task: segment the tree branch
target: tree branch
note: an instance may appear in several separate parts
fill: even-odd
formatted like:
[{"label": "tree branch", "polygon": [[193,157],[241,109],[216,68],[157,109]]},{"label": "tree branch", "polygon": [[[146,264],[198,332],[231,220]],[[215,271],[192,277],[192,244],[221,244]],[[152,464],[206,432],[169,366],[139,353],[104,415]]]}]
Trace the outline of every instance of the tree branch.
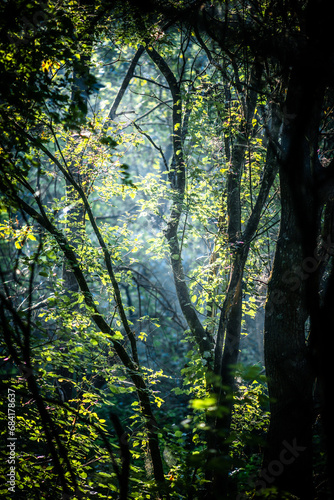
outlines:
[{"label": "tree branch", "polygon": [[185,132],[187,128],[188,113],[186,113],[186,119],[182,127],[182,109],[181,90],[175,76],[166,62],[153,47],[148,47],[147,52],[149,56],[164,76],[168,84],[173,100],[173,111],[172,115],[173,133],[173,157],[175,161],[176,173],[175,193],[165,234],[169,247],[171,262],[176,290],[181,309],[189,327],[193,334],[202,355],[206,352],[212,353],[213,344],[209,338],[209,334],[203,327],[191,302],[182,262],[177,231],[183,209],[183,203],[185,192],[185,185],[186,181],[185,170],[185,165],[183,155],[183,131]]}]

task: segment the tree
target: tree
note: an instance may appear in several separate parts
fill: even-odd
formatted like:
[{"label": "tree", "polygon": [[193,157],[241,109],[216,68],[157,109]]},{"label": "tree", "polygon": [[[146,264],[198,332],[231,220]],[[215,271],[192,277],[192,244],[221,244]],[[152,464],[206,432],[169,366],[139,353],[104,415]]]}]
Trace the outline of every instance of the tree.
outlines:
[{"label": "tree", "polygon": [[[326,92],[330,71],[320,81],[309,74],[304,61],[311,50],[317,68],[317,39],[323,19],[317,14],[314,27],[311,1],[294,14],[274,2],[199,5],[195,2],[152,4],[129,12],[128,5],[83,5],[77,13],[72,3],[62,7],[60,26],[50,16],[60,7],[48,6],[43,21],[22,46],[22,32],[13,28],[6,71],[12,75],[13,89],[21,89],[19,100],[4,88],[1,123],[9,122],[2,139],[2,233],[7,242],[2,254],[2,322],[5,353],[5,389],[15,386],[23,404],[29,404],[29,417],[20,416],[29,427],[35,417],[38,423],[33,439],[47,444],[44,477],[39,444],[35,448],[20,427],[25,459],[19,460],[20,475],[39,470],[36,492],[44,482],[50,493],[107,498],[110,490],[140,498],[142,489],[150,496],[185,498],[235,498],[248,457],[236,473],[241,455],[237,443],[247,443],[240,424],[249,418],[239,401],[251,401],[258,412],[261,390],[256,381],[245,388],[239,378],[259,379],[258,371],[237,368],[243,318],[254,313],[254,295],[260,293],[252,273],[263,272],[263,241],[270,251],[278,219],[275,177],[279,167],[282,219],[266,309],[266,365],[272,413],[263,468],[255,488],[272,487],[307,498],[311,495],[312,388],[314,377],[308,355],[316,354],[318,376],[326,395],[323,415],[329,437],[327,381],[320,360],[324,357],[319,310],[328,318],[331,277],[326,278],[325,261],[313,275],[292,288],[290,270],[295,263],[307,266],[320,231],[327,232],[330,215],[331,167],[321,168],[318,157],[320,117],[331,96]],[[160,408],[164,400],[155,389],[171,391],[161,369],[165,349],[176,357],[169,377],[181,370],[184,384],[173,389],[179,410],[171,408],[165,426]],[[157,274],[169,273],[163,259],[169,260],[175,287],[165,281],[161,288]],[[292,463],[275,465],[286,449],[300,453]],[[310,349],[305,342],[305,325],[309,315],[311,324]],[[117,402],[124,406],[119,417],[106,409]],[[169,347],[186,330],[185,347]],[[71,25],[73,36],[62,41],[63,28]],[[286,366],[295,386],[285,383]],[[31,76],[22,87],[20,76],[31,72]],[[22,309],[22,293],[28,294],[27,308]],[[284,344],[286,365],[282,365],[280,346]],[[31,95],[31,86],[37,84],[43,91]],[[47,37],[56,28],[55,44]],[[326,210],[322,226],[320,214],[325,202]],[[161,324],[166,340],[156,333]],[[160,351],[152,361],[153,346]],[[276,294],[283,282],[283,297]],[[180,408],[191,399],[189,410]],[[24,494],[30,487],[23,481]],[[97,413],[91,410],[98,400]],[[277,23],[267,22],[274,15]]]},{"label": "tree", "polygon": [[[228,131],[229,137],[224,136],[226,161],[229,166],[227,177],[227,228],[219,227],[221,233],[217,247],[224,238],[224,229],[226,230],[227,240],[234,255],[230,273],[230,280],[223,303],[220,307],[218,329],[213,328],[210,332],[202,326],[192,305],[183,268],[177,229],[182,214],[185,188],[185,162],[182,152],[182,135],[185,135],[182,120],[181,96],[178,83],[167,65],[153,48],[149,48],[149,55],[159,68],[169,84],[173,98],[174,161],[177,171],[176,194],[166,232],[166,237],[169,245],[175,285],[178,294],[180,305],[189,327],[195,338],[203,358],[208,362],[209,368],[208,377],[216,375],[218,387],[217,401],[218,407],[227,406],[229,411],[222,417],[215,418],[208,445],[212,456],[207,467],[212,468],[215,461],[221,459],[221,453],[226,453],[224,442],[230,429],[232,406],[230,399],[233,393],[234,381],[233,368],[238,360],[242,313],[242,287],[243,271],[246,263],[251,242],[255,235],[263,208],[277,171],[275,157],[275,143],[278,133],[278,125],[275,124],[269,139],[267,157],[258,196],[248,220],[248,224],[242,223],[241,198],[241,180],[246,158],[250,156],[251,125],[254,119],[258,94],[249,90],[243,97],[239,73],[235,73],[242,108],[240,120],[233,135]],[[262,68],[256,64],[254,70],[250,70],[250,81],[245,83],[251,89],[260,87],[258,80],[261,79]],[[215,496],[222,488],[222,467],[218,467],[214,473],[214,482]],[[212,320],[214,316],[212,309],[215,299],[216,290],[213,289],[208,298]],[[217,266],[218,251],[214,251],[212,258],[213,268]],[[233,71],[238,71],[236,61],[232,60]],[[274,114],[273,123],[278,120]]]},{"label": "tree", "polygon": [[[101,315],[97,308],[82,268],[78,260],[78,244],[68,236],[68,228],[62,231],[43,205],[41,187],[42,165],[48,161],[61,171],[67,184],[74,190],[75,195],[68,200],[77,204],[76,213],[82,206],[88,215],[92,214],[85,192],[84,181],[73,174],[73,168],[80,168],[73,156],[65,159],[66,153],[56,123],[61,120],[65,129],[81,128],[84,122],[87,108],[86,97],[76,90],[79,81],[77,75],[84,79],[85,93],[90,93],[96,80],[87,78],[86,63],[76,63],[76,45],[68,48],[65,40],[60,42],[65,59],[63,74],[58,74],[59,61],[54,62],[54,52],[58,46],[45,44],[46,51],[42,51],[37,60],[33,58],[31,81],[38,86],[39,77],[50,85],[34,99],[29,93],[32,83],[27,84],[27,89],[22,92],[23,110],[20,101],[11,101],[11,95],[3,103],[3,121],[12,107],[11,116],[7,118],[9,122],[2,146],[3,156],[2,185],[6,192],[7,201],[40,225],[42,231],[37,254],[27,255],[27,261],[37,262],[40,252],[44,252],[44,239],[46,234],[51,235],[51,247],[55,244],[64,251],[65,263],[75,277],[76,283],[67,290],[71,299],[75,298],[84,303],[90,311],[89,315],[112,341],[117,348],[120,357],[132,373],[131,377],[140,393],[141,407],[148,432],[149,448],[158,450],[157,436],[154,430],[155,423],[144,379],[138,372],[138,362],[132,333],[125,315],[117,281],[114,275],[109,251],[93,218],[91,218],[100,244],[102,244],[109,278],[112,282],[118,309],[132,344],[132,356],[130,356],[119,341],[119,337]],[[66,449],[52,418],[45,405],[45,394],[41,396],[38,382],[32,345],[31,306],[21,320],[13,305],[10,290],[3,279],[4,285],[2,320],[4,339],[11,359],[26,375],[28,389],[36,401],[39,417],[47,439],[64,495],[74,490],[78,496],[82,490],[77,483],[69,457],[70,450]],[[159,473],[160,451],[152,461],[155,478],[160,484],[164,482],[163,470]],[[17,61],[14,86],[21,84],[16,74],[20,72],[29,77],[26,60],[20,65]],[[21,37],[11,34],[12,54],[20,54]],[[66,95],[67,82],[71,83],[71,77],[65,65],[74,70],[72,101]],[[29,179],[29,158],[37,171],[37,184]],[[20,192],[20,185],[35,197],[36,208],[26,200],[24,193]],[[50,18],[45,14],[44,19],[47,25],[47,36],[51,35],[55,18]],[[32,302],[35,278],[33,265],[28,291]],[[77,223],[83,217],[75,213],[71,226],[78,235]],[[85,25],[85,34],[90,32],[89,8],[85,13],[83,25],[88,20],[88,31]],[[65,23],[71,22],[72,9],[68,8]],[[60,161],[50,149],[51,142],[60,155]],[[30,110],[25,101],[29,96],[34,108]],[[41,139],[41,130],[36,128],[36,123],[41,124],[45,139]],[[34,47],[38,41],[35,33],[31,37]],[[35,55],[35,51],[25,47],[28,54]],[[43,27],[37,26],[36,31],[44,34]],[[66,478],[64,466],[70,474],[70,480]],[[61,96],[57,94],[60,87],[65,87]],[[66,102],[71,102],[66,117]],[[81,34],[76,24],[76,37]],[[54,13],[51,5],[47,15]],[[62,25],[58,35],[63,36]],[[12,61],[14,57],[7,56],[7,60]],[[20,148],[26,153],[20,156]],[[13,167],[18,172],[13,176]],[[23,236],[22,247],[26,240]],[[37,238],[31,234],[31,240]],[[67,385],[74,382],[67,380]],[[85,51],[83,43],[80,48]],[[12,320],[16,326],[11,327]],[[60,367],[63,376],[65,371]],[[39,67],[41,59],[44,63]],[[74,20],[77,14],[73,12]]]},{"label": "tree", "polygon": [[[332,175],[331,167],[324,172],[318,159],[320,122],[326,89],[332,82],[332,70],[329,62],[332,56],[328,38],[327,10],[330,4],[311,2],[289,9],[289,5],[282,6],[275,2],[266,3],[258,2],[250,4],[243,2],[228,6],[222,3],[216,8],[201,8],[200,24],[227,53],[249,46],[255,60],[259,58],[278,70],[281,85],[287,87],[287,99],[281,101],[284,123],[282,139],[281,174],[281,187],[283,215],[273,274],[269,290],[266,327],[266,364],[269,376],[269,391],[273,396],[271,428],[265,465],[271,464],[281,456],[285,436],[299,440],[307,451],[291,466],[276,474],[278,486],[283,490],[291,491],[305,498],[312,496],[311,479],[311,443],[313,371],[308,358],[315,354],[318,367],[315,371],[325,387],[331,375],[324,375],[323,369],[328,363],[319,362],[320,329],[327,330],[327,326],[311,328],[311,350],[305,343],[305,330],[307,315],[311,317],[311,324],[319,325],[319,318],[326,317],[328,324],[332,323],[328,314],[321,315],[321,274],[315,273],[307,282],[308,274],[304,273],[296,286],[291,283],[292,278],[290,274],[293,265],[298,262],[305,268],[311,259],[319,262],[317,255],[317,238],[320,232],[319,213],[326,201],[330,210],[329,195],[331,191]],[[327,405],[331,398],[328,392],[323,401],[323,420],[327,421]],[[317,71],[319,62],[326,69],[320,78]],[[293,386],[287,384],[286,371],[293,380]],[[325,424],[329,441],[332,429]],[[282,354],[290,366],[288,370],[282,361]],[[184,4],[184,15],[190,5]],[[329,465],[332,459],[329,450]],[[269,21],[275,17],[275,24]],[[192,22],[196,23],[195,13]]]}]

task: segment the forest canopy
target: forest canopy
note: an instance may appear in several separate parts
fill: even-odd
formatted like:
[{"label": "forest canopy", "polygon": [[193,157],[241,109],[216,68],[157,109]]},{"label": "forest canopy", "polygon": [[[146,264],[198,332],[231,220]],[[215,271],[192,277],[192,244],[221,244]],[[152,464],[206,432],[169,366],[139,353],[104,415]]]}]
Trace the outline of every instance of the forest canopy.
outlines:
[{"label": "forest canopy", "polygon": [[0,294],[2,481],[0,493],[4,498],[103,499],[161,499],[214,500],[254,498],[332,499],[334,438],[331,420],[334,276],[333,271],[334,226],[333,79],[332,12],[329,0],[152,1],[35,1],[5,0],[0,5]]}]

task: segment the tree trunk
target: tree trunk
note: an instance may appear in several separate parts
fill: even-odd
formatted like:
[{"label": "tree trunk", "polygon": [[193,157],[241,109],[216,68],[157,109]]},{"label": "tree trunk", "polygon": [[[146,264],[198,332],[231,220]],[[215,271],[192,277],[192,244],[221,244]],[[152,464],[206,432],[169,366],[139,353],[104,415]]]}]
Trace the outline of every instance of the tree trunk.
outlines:
[{"label": "tree trunk", "polygon": [[302,247],[291,202],[284,176],[281,173],[281,192],[285,205],[282,215],[281,224],[271,279],[268,288],[268,297],[266,305],[265,328],[265,362],[269,389],[271,417],[268,435],[268,447],[265,453],[263,467],[258,484],[259,488],[263,489],[275,486],[283,491],[288,491],[304,499],[313,498],[312,487],[312,392],[313,380],[305,337],[305,323],[307,316],[305,305],[305,283],[292,273],[297,263],[301,265],[303,256]]},{"label": "tree trunk", "polygon": [[[235,372],[234,368],[238,360],[240,343],[242,315],[242,282],[251,242],[255,235],[264,205],[267,199],[269,192],[277,173],[277,150],[276,146],[281,122],[277,112],[277,107],[272,105],[272,121],[267,148],[266,163],[258,196],[245,228],[241,234],[240,176],[244,163],[247,142],[240,139],[233,152],[233,160],[239,174],[239,182],[235,182],[236,175],[232,172],[233,180],[229,184],[230,191],[228,200],[230,220],[228,231],[228,237],[234,252],[233,264],[231,272],[231,277],[220,318],[215,353],[215,373],[220,375],[221,388],[218,397],[218,406],[224,406],[225,410],[222,416],[216,419],[213,437],[209,440],[210,445],[222,459],[220,468],[216,467],[213,474],[213,499],[227,498],[228,494],[233,494],[229,489],[228,473],[230,464],[228,457],[230,444],[226,439],[230,432],[234,402],[235,382]],[[253,117],[256,101],[256,96],[252,103],[248,103],[247,113],[249,123]]]},{"label": "tree trunk", "polygon": [[[310,311],[310,285],[315,277],[310,278],[309,260],[316,246],[317,229],[317,202],[314,187],[315,164],[317,160],[317,142],[321,105],[321,90],[304,58],[291,72],[287,97],[283,110],[282,156],[280,166],[281,202],[282,206],[281,223],[271,278],[269,283],[266,307],[264,340],[265,360],[268,382],[269,395],[271,399],[271,418],[268,436],[268,447],[265,453],[263,467],[258,485],[260,489],[275,486],[282,491],[288,491],[303,499],[313,499],[312,480],[312,416],[313,410],[312,391],[314,378],[312,372],[310,350],[307,345],[305,335],[305,323]],[[314,302],[319,300],[315,289],[312,293]]]}]

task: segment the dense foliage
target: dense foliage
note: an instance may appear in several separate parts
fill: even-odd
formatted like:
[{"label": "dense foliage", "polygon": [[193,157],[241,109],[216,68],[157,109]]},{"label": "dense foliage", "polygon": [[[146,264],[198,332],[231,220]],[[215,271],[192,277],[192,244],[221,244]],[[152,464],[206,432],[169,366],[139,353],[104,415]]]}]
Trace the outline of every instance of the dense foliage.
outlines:
[{"label": "dense foliage", "polygon": [[[298,80],[280,52],[299,39],[301,50],[308,31],[308,2],[299,2],[296,13],[282,10],[277,2],[201,2],[150,2],[142,9],[134,2],[112,4],[69,1],[40,3],[7,0],[1,7],[0,75],[1,167],[0,255],[2,440],[1,493],[5,498],[197,499],[252,498],[327,498],[326,456],[319,407],[322,401],[312,368],[305,372],[310,325],[318,330],[306,283],[312,282],[324,314],[331,291],[332,181],[332,94],[327,79],[322,85],[322,99],[310,101],[316,111],[307,124],[309,153],[304,143],[299,152],[304,163],[321,170],[316,193],[316,223],[313,227],[311,200],[307,206],[311,239],[280,254],[285,229],[299,234],[298,216],[305,194],[314,196],[306,179],[297,195],[296,220],[287,185],[294,190],[294,177],[284,184],[285,168],[291,160],[288,139],[297,143],[299,129],[290,125],[300,114],[290,111],[291,82]],[[300,402],[296,370],[309,376],[312,401],[306,405],[313,418],[309,421],[312,489],[301,485],[296,471],[292,482],[287,470],[307,468],[297,460],[304,447],[297,425],[291,430],[280,423],[285,453],[290,452],[290,469],[275,448],[277,414],[269,411],[288,398],[279,374],[281,367]],[[280,322],[294,303],[294,317],[302,321],[302,346],[267,325]],[[277,361],[269,346],[263,356],[264,314],[271,345],[285,343],[287,360]],[[275,252],[275,262],[288,285],[283,296],[277,284],[266,292]],[[269,34],[284,38],[285,47],[279,47],[269,38]]]}]

